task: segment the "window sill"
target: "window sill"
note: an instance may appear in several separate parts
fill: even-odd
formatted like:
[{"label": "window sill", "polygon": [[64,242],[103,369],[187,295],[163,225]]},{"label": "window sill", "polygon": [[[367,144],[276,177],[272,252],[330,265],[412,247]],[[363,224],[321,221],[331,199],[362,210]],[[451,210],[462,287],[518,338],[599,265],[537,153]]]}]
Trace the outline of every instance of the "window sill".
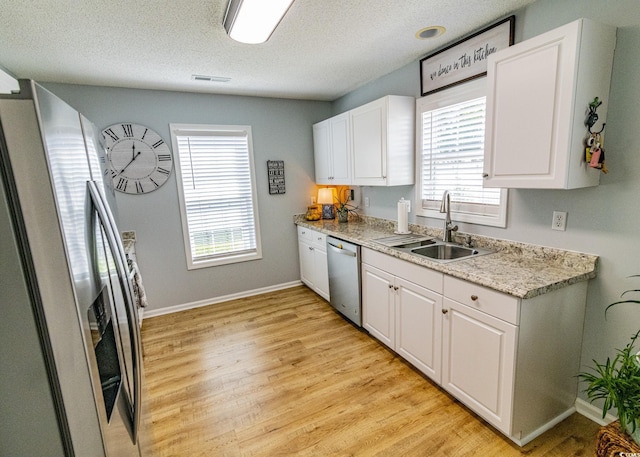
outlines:
[{"label": "window sill", "polygon": [[236,255],[231,255],[223,257],[211,258],[212,259],[194,260],[188,259],[188,264],[187,269],[192,270],[217,266],[237,263],[262,259],[261,252],[255,252],[251,253],[247,253]]},{"label": "window sill", "polygon": [[[505,205],[505,210],[500,212],[500,214],[492,215],[487,215],[464,213],[459,213],[451,210],[451,218],[453,222],[461,222],[473,224],[497,227],[506,228],[506,205]],[[437,210],[431,210],[419,208],[416,211],[416,217],[425,217],[437,219],[444,219],[445,215]]]}]

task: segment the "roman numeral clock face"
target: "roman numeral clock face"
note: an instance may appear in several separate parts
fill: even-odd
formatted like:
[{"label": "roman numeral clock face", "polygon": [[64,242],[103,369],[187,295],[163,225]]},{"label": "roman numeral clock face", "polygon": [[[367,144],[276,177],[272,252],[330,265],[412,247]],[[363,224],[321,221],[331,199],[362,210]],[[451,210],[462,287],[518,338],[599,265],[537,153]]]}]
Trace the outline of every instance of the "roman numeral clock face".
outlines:
[{"label": "roman numeral clock face", "polygon": [[173,160],[169,147],[161,137],[154,131],[142,125],[127,123],[120,123],[109,126],[102,131],[102,139],[107,150],[108,168],[105,173],[111,177],[115,189],[121,192],[131,194],[142,194],[151,192],[157,189],[166,182],[170,175],[173,167]]}]

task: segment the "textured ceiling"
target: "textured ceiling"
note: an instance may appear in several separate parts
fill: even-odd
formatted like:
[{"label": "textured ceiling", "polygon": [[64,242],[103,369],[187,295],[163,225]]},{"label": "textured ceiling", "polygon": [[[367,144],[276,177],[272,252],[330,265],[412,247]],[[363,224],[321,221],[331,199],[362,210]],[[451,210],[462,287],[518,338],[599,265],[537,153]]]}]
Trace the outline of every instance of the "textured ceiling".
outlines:
[{"label": "textured ceiling", "polygon": [[[65,83],[321,100],[334,100],[367,82],[389,73],[503,17],[534,0],[296,0],[268,42],[258,45],[236,43],[227,36],[222,23],[228,0],[0,0],[0,65],[19,78]],[[439,24],[448,30],[444,35],[430,40],[417,40],[414,35],[420,28]],[[194,81],[190,78],[194,74],[232,78],[227,83]]]}]

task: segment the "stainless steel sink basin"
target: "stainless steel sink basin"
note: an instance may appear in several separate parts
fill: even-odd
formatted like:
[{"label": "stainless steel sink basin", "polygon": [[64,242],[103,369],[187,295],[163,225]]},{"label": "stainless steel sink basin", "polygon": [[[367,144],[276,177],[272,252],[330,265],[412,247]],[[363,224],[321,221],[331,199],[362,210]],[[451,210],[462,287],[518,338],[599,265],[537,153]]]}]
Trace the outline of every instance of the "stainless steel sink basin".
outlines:
[{"label": "stainless steel sink basin", "polygon": [[409,234],[405,235],[394,235],[382,238],[373,239],[373,241],[391,248],[410,254],[427,258],[434,261],[442,263],[446,263],[458,260],[462,260],[475,256],[493,253],[493,251],[477,248],[470,248],[455,244],[441,241],[430,237],[414,234]]},{"label": "stainless steel sink basin", "polygon": [[476,249],[446,244],[439,244],[425,247],[415,248],[411,250],[412,253],[433,259],[442,260],[451,260],[475,255],[479,253]]},{"label": "stainless steel sink basin", "polygon": [[450,243],[438,242],[430,246],[414,248],[408,251],[412,254],[424,257],[442,263],[453,262],[451,261],[462,260],[475,256],[490,254],[494,252],[486,249],[474,248],[470,248]]},{"label": "stainless steel sink basin", "polygon": [[417,234],[395,234],[397,235],[392,235],[381,238],[373,239],[374,242],[390,247],[401,249],[418,247],[434,243],[436,242],[431,237]]},{"label": "stainless steel sink basin", "polygon": [[399,249],[408,249],[419,248],[419,247],[432,245],[436,243],[436,241],[432,239],[425,239],[427,240],[422,240],[414,242],[405,243],[405,244],[394,245],[393,247]]}]

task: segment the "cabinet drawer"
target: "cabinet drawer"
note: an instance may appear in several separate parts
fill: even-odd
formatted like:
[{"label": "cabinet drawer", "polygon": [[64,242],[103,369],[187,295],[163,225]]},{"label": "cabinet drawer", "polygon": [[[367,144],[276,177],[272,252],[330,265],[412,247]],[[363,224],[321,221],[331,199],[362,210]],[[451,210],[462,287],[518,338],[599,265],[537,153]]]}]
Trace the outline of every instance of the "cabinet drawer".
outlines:
[{"label": "cabinet drawer", "polygon": [[310,244],[315,248],[322,249],[320,250],[326,251],[326,234],[301,226],[297,226],[298,235],[298,239]]},{"label": "cabinet drawer", "polygon": [[519,325],[520,309],[520,299],[493,290],[476,284],[445,275],[444,280],[444,296],[458,302],[515,325]]},{"label": "cabinet drawer", "polygon": [[298,238],[307,242],[308,243],[312,243],[313,241],[313,236],[316,232],[313,230],[301,226],[297,226]]},{"label": "cabinet drawer", "polygon": [[327,235],[323,233],[314,231],[312,231],[312,243],[315,248],[320,249],[324,251],[326,251],[326,239]]},{"label": "cabinet drawer", "polygon": [[418,285],[440,294],[442,294],[443,286],[443,274],[423,266],[417,265],[377,251],[366,248],[362,248],[362,262],[373,266]]}]

